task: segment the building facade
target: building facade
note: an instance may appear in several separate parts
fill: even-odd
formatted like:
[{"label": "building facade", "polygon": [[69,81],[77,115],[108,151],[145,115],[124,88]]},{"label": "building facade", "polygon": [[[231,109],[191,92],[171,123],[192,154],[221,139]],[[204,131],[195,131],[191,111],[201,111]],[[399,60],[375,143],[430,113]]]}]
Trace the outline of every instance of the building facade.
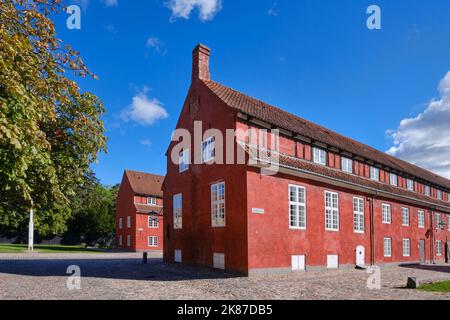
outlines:
[{"label": "building facade", "polygon": [[161,188],[164,178],[165,177],[156,175],[127,170],[124,173],[118,194],[115,218],[115,243],[117,248],[129,251],[162,251],[164,238],[163,235],[163,195]]},{"label": "building facade", "polygon": [[164,260],[212,267],[247,274],[303,270],[391,264],[445,262],[448,258],[448,245],[450,241],[450,180],[379,151],[215,82],[210,79],[209,63],[210,49],[200,44],[193,51],[192,82],[178,121],[175,133],[167,152],[167,174],[163,185],[165,209]]}]

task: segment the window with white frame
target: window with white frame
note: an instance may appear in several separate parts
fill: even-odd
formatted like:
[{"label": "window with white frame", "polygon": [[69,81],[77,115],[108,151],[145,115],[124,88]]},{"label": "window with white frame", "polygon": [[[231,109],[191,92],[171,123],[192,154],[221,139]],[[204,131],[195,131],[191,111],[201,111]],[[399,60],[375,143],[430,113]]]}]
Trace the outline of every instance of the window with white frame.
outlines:
[{"label": "window with white frame", "polygon": [[440,240],[439,239],[436,243],[436,255],[438,256],[442,256],[442,241]]},{"label": "window with white frame", "polygon": [[322,165],[326,165],[326,161],[327,153],[325,150],[315,147],[313,149],[313,162]]},{"label": "window with white frame", "polygon": [[353,201],[354,221],[354,231],[357,233],[364,233],[365,230],[364,225],[364,200],[361,198],[354,197]]},{"label": "window with white frame", "polygon": [[386,224],[390,224],[392,220],[391,213],[391,205],[389,204],[382,204],[382,222]]},{"label": "window with white frame", "polygon": [[216,184],[211,185],[211,205],[212,227],[224,227],[226,222],[225,199],[225,182],[221,182]]},{"label": "window with white frame", "polygon": [[435,216],[436,224],[436,228],[440,228],[441,222],[442,222],[441,217],[442,216],[438,213],[436,213]]},{"label": "window with white frame", "polygon": [[411,191],[414,191],[414,181],[411,179],[407,179],[407,189]]},{"label": "window with white frame", "polygon": [[410,224],[410,215],[409,208],[402,208],[402,225],[405,226],[409,226]]},{"label": "window with white frame", "polygon": [[189,168],[190,158],[190,154],[189,149],[185,149],[181,151],[179,157],[179,172],[181,173],[187,171]]},{"label": "window with white frame", "polygon": [[392,239],[390,238],[384,238],[384,247],[383,245],[384,251],[384,257],[391,257],[392,255]]},{"label": "window with white frame", "polygon": [[425,195],[430,196],[431,194],[431,190],[430,186],[425,186],[425,190],[424,191]]},{"label": "window with white frame", "polygon": [[437,199],[442,200],[443,199],[443,195],[441,190],[437,190]]},{"label": "window with white frame", "polygon": [[418,227],[420,228],[424,228],[425,226],[425,212],[423,211],[418,211]]},{"label": "window with white frame", "polygon": [[131,235],[127,235],[127,246],[130,247],[131,245]]},{"label": "window with white frame", "polygon": [[411,252],[411,240],[409,239],[403,239],[403,256],[405,257],[409,257]]},{"label": "window with white frame", "polygon": [[157,199],[153,197],[147,197],[147,205],[157,205]]},{"label": "window with white frame", "polygon": [[339,219],[338,198],[338,194],[333,192],[327,192],[329,191],[325,192],[325,226],[326,230],[334,231],[338,231],[339,229]]},{"label": "window with white frame", "polygon": [[379,181],[380,175],[379,169],[375,167],[371,166],[370,169],[370,179],[377,181]]},{"label": "window with white frame", "polygon": [[159,222],[158,217],[154,215],[150,215],[148,218],[148,227],[151,228],[158,228],[159,226]]},{"label": "window with white frame", "polygon": [[123,227],[123,218],[119,218],[119,229],[122,229]]},{"label": "window with white frame", "polygon": [[148,246],[151,247],[158,247],[158,236],[149,236],[148,239]]},{"label": "window with white frame", "polygon": [[119,246],[122,246],[123,244],[123,239],[122,235],[119,235]]},{"label": "window with white frame", "polygon": [[295,229],[306,229],[306,190],[304,187],[293,185],[289,185],[289,206],[290,224],[290,228]]},{"label": "window with white frame", "polygon": [[173,196],[173,223],[174,229],[182,229],[182,194],[177,194]]},{"label": "window with white frame", "polygon": [[353,161],[351,159],[344,157],[343,156],[341,161],[342,171],[349,173],[353,173]]},{"label": "window with white frame", "polygon": [[205,163],[214,160],[215,154],[215,137],[210,137],[202,142],[202,162]]},{"label": "window with white frame", "polygon": [[127,216],[127,228],[131,228],[131,216]]},{"label": "window with white frame", "polygon": [[396,174],[390,173],[390,185],[394,186],[398,186],[398,176]]}]

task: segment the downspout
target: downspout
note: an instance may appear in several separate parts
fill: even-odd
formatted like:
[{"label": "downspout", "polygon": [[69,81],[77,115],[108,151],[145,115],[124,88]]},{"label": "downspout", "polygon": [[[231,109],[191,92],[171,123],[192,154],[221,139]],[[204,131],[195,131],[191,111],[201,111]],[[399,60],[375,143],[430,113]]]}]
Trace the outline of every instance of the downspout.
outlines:
[{"label": "downspout", "polygon": [[378,196],[378,191],[376,191],[374,196],[370,198],[370,240],[371,260],[371,266],[372,266],[376,265],[375,250],[374,225],[374,206],[375,208],[374,202],[375,200]]},{"label": "downspout", "polygon": [[436,264],[435,260],[434,251],[434,245],[435,241],[434,236],[434,223],[433,219],[434,213],[433,215],[433,210],[428,211],[430,212],[430,260],[431,264]]}]

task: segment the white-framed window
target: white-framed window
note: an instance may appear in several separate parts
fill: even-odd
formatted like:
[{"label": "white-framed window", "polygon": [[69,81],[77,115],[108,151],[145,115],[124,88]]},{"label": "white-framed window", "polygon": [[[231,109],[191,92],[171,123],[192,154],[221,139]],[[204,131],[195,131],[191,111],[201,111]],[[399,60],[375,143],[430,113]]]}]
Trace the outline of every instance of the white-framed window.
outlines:
[{"label": "white-framed window", "polygon": [[182,263],[182,250],[177,249],[175,250],[174,251],[174,261],[177,263]]},{"label": "white-framed window", "polygon": [[338,231],[339,229],[339,224],[338,193],[326,191],[325,194],[325,229],[331,231]]},{"label": "white-framed window", "polygon": [[384,251],[384,257],[391,257],[392,255],[392,239],[390,238],[384,238],[383,242],[384,246],[383,245]]},{"label": "white-framed window", "polygon": [[411,240],[409,239],[403,239],[403,256],[406,257],[410,257],[411,251]]},{"label": "white-framed window", "polygon": [[157,199],[154,197],[147,197],[147,205],[157,205]]},{"label": "white-framed window", "polygon": [[405,226],[410,226],[410,215],[409,208],[402,208],[402,225]]},{"label": "white-framed window", "polygon": [[127,246],[130,247],[131,247],[132,244],[131,239],[131,235],[127,235]]},{"label": "white-framed window", "polygon": [[431,194],[431,190],[430,186],[427,186],[426,184],[425,189],[424,191],[425,195],[430,196]]},{"label": "white-framed window", "polygon": [[213,256],[213,268],[217,269],[221,269],[224,270],[225,268],[225,254],[221,253],[214,253]]},{"label": "white-framed window", "polygon": [[290,228],[295,229],[306,229],[306,190],[304,187],[293,185],[289,185],[289,204]]},{"label": "white-framed window", "polygon": [[159,226],[159,220],[157,216],[151,215],[148,218],[148,227],[151,228],[158,228]]},{"label": "white-framed window", "polygon": [[149,236],[148,239],[148,246],[151,247],[158,247],[158,236]]},{"label": "white-framed window", "polygon": [[407,179],[407,190],[414,191],[414,181],[411,179]]},{"label": "white-framed window", "polygon": [[123,227],[123,218],[119,218],[119,229],[122,229]]},{"label": "white-framed window", "polygon": [[327,153],[326,151],[320,148],[314,147],[313,150],[313,162],[322,165],[326,165],[326,161]]},{"label": "white-framed window", "polygon": [[425,212],[423,211],[418,211],[418,227],[421,228],[425,228]]},{"label": "white-framed window", "polygon": [[354,231],[357,233],[364,233],[365,230],[364,225],[364,199],[355,197],[353,199],[354,225]]},{"label": "white-framed window", "polygon": [[210,137],[202,142],[202,162],[205,163],[211,161],[213,161],[215,157],[215,137]]},{"label": "white-framed window", "polygon": [[442,241],[440,240],[439,239],[436,243],[436,255],[438,256],[442,256]]},{"label": "white-framed window", "polygon": [[222,182],[211,185],[211,207],[212,227],[225,227],[226,223],[226,219],[225,196],[225,182]]},{"label": "white-framed window", "polygon": [[379,168],[371,166],[370,169],[370,179],[377,181],[379,181],[380,177],[380,175]]},{"label": "white-framed window", "polygon": [[131,228],[131,216],[127,216],[127,228]]},{"label": "white-framed window", "polygon": [[190,154],[189,149],[185,149],[181,151],[179,157],[179,172],[182,173],[186,171],[188,171],[189,167],[190,159]]},{"label": "white-framed window", "polygon": [[441,190],[437,190],[437,199],[442,200],[443,199],[443,195]]},{"label": "white-framed window", "polygon": [[342,169],[342,171],[349,173],[353,173],[353,160],[350,159],[345,157],[342,157],[341,163]]},{"label": "white-framed window", "polygon": [[391,224],[392,220],[391,213],[391,205],[389,204],[382,204],[382,222],[385,224]]},{"label": "white-framed window", "polygon": [[396,174],[390,173],[390,185],[394,186],[398,186],[398,176]]},{"label": "white-framed window", "polygon": [[123,246],[123,239],[122,235],[119,235],[119,246]]},{"label": "white-framed window", "polygon": [[436,224],[436,228],[440,228],[441,222],[442,222],[441,217],[442,216],[438,213],[436,213],[435,216]]},{"label": "white-framed window", "polygon": [[182,229],[182,194],[177,194],[173,196],[173,225],[174,229]]}]

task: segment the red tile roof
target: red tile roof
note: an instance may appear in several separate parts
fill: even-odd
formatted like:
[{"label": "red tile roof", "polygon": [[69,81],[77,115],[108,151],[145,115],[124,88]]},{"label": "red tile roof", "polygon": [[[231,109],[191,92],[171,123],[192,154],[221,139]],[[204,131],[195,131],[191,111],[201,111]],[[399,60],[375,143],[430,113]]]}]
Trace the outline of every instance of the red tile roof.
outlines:
[{"label": "red tile roof", "polygon": [[[313,163],[313,162],[295,158],[279,153],[278,164],[279,166],[298,171],[303,171],[316,174],[325,177],[334,179],[341,182],[354,185],[372,189],[389,194],[402,196],[405,198],[416,199],[420,201],[429,203],[446,208],[450,213],[450,203],[445,201],[436,199],[431,197],[401,188],[367,178],[348,173],[332,168]],[[250,148],[246,145],[241,144],[249,155],[251,157],[255,160],[262,161],[268,163],[273,163],[274,158],[268,157],[267,152],[261,152],[255,148]]]},{"label": "red tile roof", "polygon": [[162,176],[140,172],[128,170],[126,170],[125,173],[130,183],[131,187],[136,194],[152,196],[162,197],[163,193],[161,189],[164,178],[164,176]]},{"label": "red tile roof", "polygon": [[201,81],[219,98],[227,105],[243,113],[281,128],[311,139],[353,154],[360,157],[371,160],[379,164],[439,186],[450,189],[450,180],[445,178],[405,161],[399,159],[361,143],[294,115],[283,110],[256,99],[248,96],[235,90],[210,80]]}]

